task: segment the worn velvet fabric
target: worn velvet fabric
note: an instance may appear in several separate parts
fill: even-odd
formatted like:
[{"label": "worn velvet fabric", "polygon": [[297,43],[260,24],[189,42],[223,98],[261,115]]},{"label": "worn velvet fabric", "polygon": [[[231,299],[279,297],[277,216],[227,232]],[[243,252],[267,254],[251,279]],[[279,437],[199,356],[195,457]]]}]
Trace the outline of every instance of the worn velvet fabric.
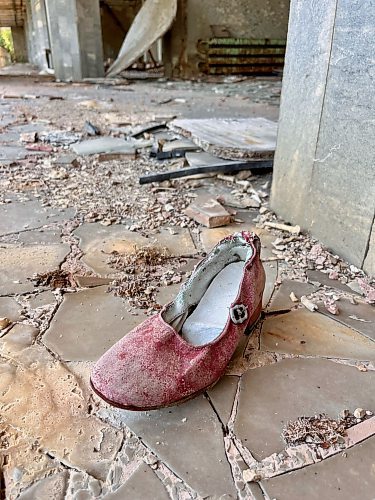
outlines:
[{"label": "worn velvet fabric", "polygon": [[[239,324],[235,324],[228,311],[228,319],[224,330],[213,342],[200,346],[194,346],[187,343],[175,329],[163,319],[163,315],[174,303],[169,304],[159,313],[149,318],[125,336],[100,358],[94,367],[91,376],[91,383],[94,390],[109,403],[126,409],[143,410],[168,406],[185,400],[198,394],[215,383],[223,374],[233,354],[244,331],[260,316],[265,279],[265,274],[260,259],[260,243],[258,237],[252,233],[242,232],[226,238],[239,238],[253,249],[252,256],[245,265],[242,280],[237,297],[232,306],[243,305],[247,307],[247,319]],[[194,272],[189,280],[193,284]]]}]

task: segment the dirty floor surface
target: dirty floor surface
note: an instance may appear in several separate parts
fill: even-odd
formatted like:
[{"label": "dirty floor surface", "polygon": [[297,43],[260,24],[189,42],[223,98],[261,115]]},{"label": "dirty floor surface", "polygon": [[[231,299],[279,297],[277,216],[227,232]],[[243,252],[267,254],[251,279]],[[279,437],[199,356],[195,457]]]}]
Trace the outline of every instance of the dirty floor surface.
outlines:
[{"label": "dirty floor surface", "polygon": [[[373,295],[370,279],[307,236],[273,227],[278,222],[268,203],[271,175],[197,178],[139,187],[138,175],[166,169],[142,152],[136,159],[101,161],[96,157],[76,158],[66,146],[53,146],[44,151],[30,149],[28,133],[58,131],[81,133],[86,119],[101,129],[102,135],[121,134],[121,128],[176,116],[185,118],[262,116],[277,121],[281,83],[276,79],[225,80],[202,83],[147,81],[111,86],[88,84],[59,84],[43,78],[3,77],[0,81],[0,312],[2,323],[0,333],[0,492],[8,499],[165,499],[228,498],[293,500],[375,498],[375,340]],[[88,381],[91,365],[110,346],[160,306],[172,299],[199,259],[224,236],[241,229],[254,230],[261,236],[267,280],[264,301],[265,316],[250,338],[244,338],[222,380],[207,393],[183,405],[159,411],[135,413],[110,408],[91,392]],[[238,208],[232,225],[214,229],[203,228],[182,212],[198,195],[241,197],[248,192],[256,202],[253,209]],[[314,433],[299,435],[296,423],[292,443],[282,441],[284,426],[303,416],[324,420],[323,416],[351,423],[342,436],[317,439]],[[140,291],[133,296],[127,285],[129,267],[135,263],[130,256],[143,247],[154,248],[161,256],[136,283]]]}]

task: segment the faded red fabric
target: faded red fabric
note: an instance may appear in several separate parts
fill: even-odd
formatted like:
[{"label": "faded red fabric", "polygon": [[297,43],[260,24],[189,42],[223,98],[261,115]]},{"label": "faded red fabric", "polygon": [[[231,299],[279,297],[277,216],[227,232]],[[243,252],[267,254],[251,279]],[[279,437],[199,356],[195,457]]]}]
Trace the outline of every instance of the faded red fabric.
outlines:
[{"label": "faded red fabric", "polygon": [[146,410],[171,405],[192,397],[214,384],[223,374],[236,348],[241,336],[249,325],[256,320],[260,312],[265,281],[265,274],[260,258],[260,243],[258,237],[251,233],[243,232],[242,236],[253,249],[253,255],[245,267],[239,293],[233,304],[245,304],[248,308],[248,320],[236,326],[229,317],[225,328],[219,337],[212,342],[202,346],[193,346],[188,343],[168,324],[162,319],[162,312],[150,317],[126,335],[101,357],[94,367],[91,376],[91,384],[96,393],[112,405],[134,410]]}]

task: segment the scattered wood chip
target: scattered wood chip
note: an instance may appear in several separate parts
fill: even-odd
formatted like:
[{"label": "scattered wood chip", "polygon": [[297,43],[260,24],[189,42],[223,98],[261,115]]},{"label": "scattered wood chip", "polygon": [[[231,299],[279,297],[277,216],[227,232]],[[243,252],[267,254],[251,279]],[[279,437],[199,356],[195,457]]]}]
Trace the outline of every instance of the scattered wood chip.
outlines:
[{"label": "scattered wood chip", "polygon": [[30,280],[34,281],[36,286],[48,286],[53,289],[62,288],[73,288],[77,286],[77,285],[73,276],[69,271],[59,270],[49,272],[41,274],[37,274]]}]

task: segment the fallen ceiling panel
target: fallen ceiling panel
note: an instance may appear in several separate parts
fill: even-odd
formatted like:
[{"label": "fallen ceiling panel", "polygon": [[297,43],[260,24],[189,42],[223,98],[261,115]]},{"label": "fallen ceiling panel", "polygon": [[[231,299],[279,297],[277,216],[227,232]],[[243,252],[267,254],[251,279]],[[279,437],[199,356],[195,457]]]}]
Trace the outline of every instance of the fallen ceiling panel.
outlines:
[{"label": "fallen ceiling panel", "polygon": [[190,139],[203,149],[218,157],[229,159],[243,159],[247,158],[258,159],[273,159],[276,144],[277,128],[277,123],[261,117],[256,118],[234,119],[176,119],[169,123],[168,127]]},{"label": "fallen ceiling panel", "polygon": [[133,22],[125,38],[117,58],[106,73],[108,77],[114,76],[126,69],[148,50],[156,40],[163,36],[170,27],[176,15],[177,9],[177,0],[146,0]]}]

